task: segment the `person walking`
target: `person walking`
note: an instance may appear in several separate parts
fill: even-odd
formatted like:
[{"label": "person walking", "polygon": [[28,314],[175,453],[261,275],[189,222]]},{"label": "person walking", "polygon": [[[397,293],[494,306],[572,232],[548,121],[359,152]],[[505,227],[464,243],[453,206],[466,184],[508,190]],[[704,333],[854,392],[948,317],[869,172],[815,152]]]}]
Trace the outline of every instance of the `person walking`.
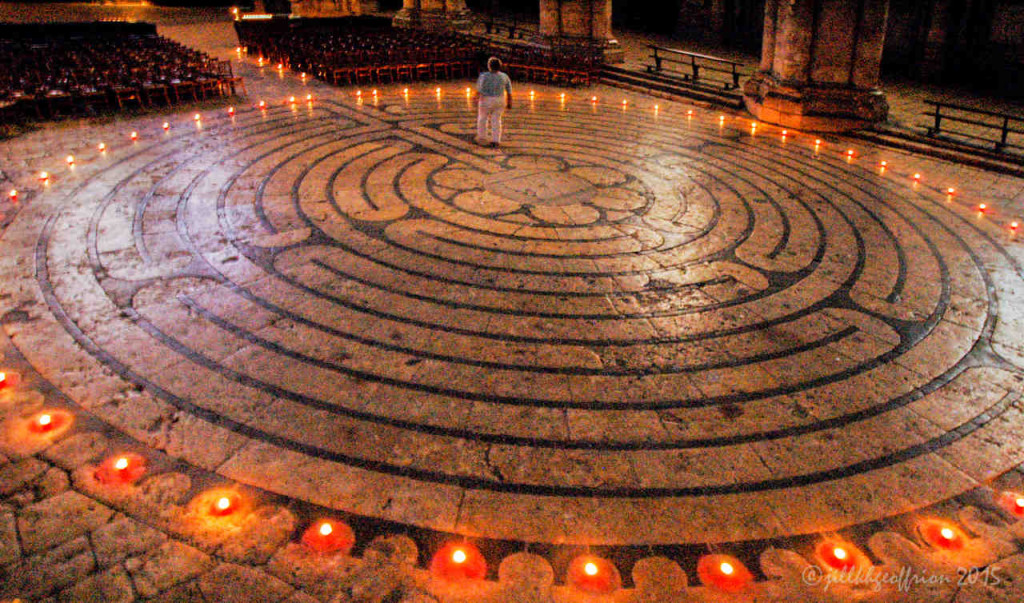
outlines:
[{"label": "person walking", "polygon": [[512,110],[512,95],[511,82],[509,76],[500,70],[502,66],[500,59],[492,57],[487,60],[488,71],[481,73],[476,86],[478,101],[477,140],[481,145],[487,141],[487,129],[489,125],[491,132],[491,146],[497,146],[501,143],[502,125],[502,114],[507,109]]}]

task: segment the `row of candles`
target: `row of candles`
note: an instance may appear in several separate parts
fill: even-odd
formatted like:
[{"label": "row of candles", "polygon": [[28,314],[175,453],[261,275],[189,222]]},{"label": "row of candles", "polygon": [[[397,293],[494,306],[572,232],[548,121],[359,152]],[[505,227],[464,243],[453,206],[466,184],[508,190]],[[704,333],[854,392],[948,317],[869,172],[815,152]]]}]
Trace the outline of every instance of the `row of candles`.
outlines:
[{"label": "row of candles", "polygon": [[[448,542],[434,553],[429,568],[433,575],[446,581],[481,580],[487,576],[487,562],[480,550],[469,541]],[[580,555],[569,564],[566,583],[583,591],[594,593],[610,593],[621,587],[621,577],[611,561],[595,555]],[[739,591],[754,581],[754,576],[739,559],[731,555],[714,553],[705,555],[698,560],[697,569],[698,578],[703,585],[726,591]],[[356,541],[354,531],[343,521],[325,519],[312,523],[302,534],[300,543],[317,554],[349,554]],[[833,572],[851,572],[871,568],[872,560],[854,544],[838,537],[829,537],[821,540],[814,548],[814,558],[822,570]],[[114,488],[122,488],[132,485],[146,474],[146,458],[134,453],[125,453],[109,457],[100,463],[93,474],[98,483]],[[970,538],[957,524],[944,519],[927,518],[918,522],[919,537],[934,549],[954,554],[969,546]],[[250,507],[242,494],[233,490],[224,490],[202,495],[204,503],[197,512],[214,520],[242,518]],[[39,437],[53,438],[67,430],[73,422],[72,414],[62,410],[46,410],[27,419],[27,431]],[[1024,520],[1024,494],[1006,491],[997,496],[996,503],[1013,516]],[[17,373],[0,372],[0,390],[13,387],[18,383]]]},{"label": "row of candles", "polygon": [[[883,175],[892,167],[887,160],[879,160],[877,167],[880,174]],[[283,104],[294,107],[301,102],[302,98],[293,95],[285,99]],[[854,149],[847,149],[843,154],[847,162],[852,163],[858,155]],[[952,201],[957,192],[953,186],[942,189],[948,201]],[[52,175],[42,170],[38,175],[38,180],[44,184],[49,184]],[[916,171],[910,178],[915,189],[923,180],[923,175]],[[975,208],[980,215],[988,214],[990,208],[986,203],[981,202]],[[815,138],[813,144],[814,153],[818,154],[825,143],[821,138]],[[779,134],[782,141],[786,142],[796,136],[783,128]],[[260,100],[253,106],[262,112],[270,108],[270,104],[264,100]],[[20,192],[16,189],[9,189],[8,196],[12,202],[17,202]],[[65,161],[69,168],[74,168],[76,161],[74,155],[68,154]],[[1019,221],[1013,220],[1007,226],[1011,232],[1016,233],[1020,225]],[[131,131],[128,138],[133,142],[137,142],[140,137],[138,131]],[[193,120],[200,127],[203,119],[201,113],[194,113]],[[97,146],[98,152],[105,154],[109,148],[101,141]],[[230,106],[226,111],[228,116],[232,118],[236,115],[236,107]],[[315,99],[310,93],[303,97],[306,104],[311,105]],[[688,120],[694,118],[695,113],[694,109],[688,109],[685,114]],[[364,92],[360,89],[355,92],[356,101],[360,103]],[[753,120],[750,125],[752,133],[756,133],[759,123]],[[381,94],[377,89],[372,89],[370,93],[375,101]],[[162,126],[163,132],[169,132],[171,126],[170,122],[163,122]],[[718,118],[720,126],[724,125],[727,117],[722,113]],[[407,100],[410,94],[408,88],[403,88],[402,94]],[[436,87],[435,93],[439,98],[443,91],[441,87]],[[565,93],[560,93],[559,98],[564,103],[568,97]],[[593,95],[590,100],[594,104],[599,103],[599,97]],[[530,89],[529,94],[531,101],[536,97],[536,92]],[[468,86],[465,90],[468,97],[473,91]],[[628,99],[621,102],[623,107],[628,106]],[[658,112],[660,105],[654,104],[654,111]]]}]

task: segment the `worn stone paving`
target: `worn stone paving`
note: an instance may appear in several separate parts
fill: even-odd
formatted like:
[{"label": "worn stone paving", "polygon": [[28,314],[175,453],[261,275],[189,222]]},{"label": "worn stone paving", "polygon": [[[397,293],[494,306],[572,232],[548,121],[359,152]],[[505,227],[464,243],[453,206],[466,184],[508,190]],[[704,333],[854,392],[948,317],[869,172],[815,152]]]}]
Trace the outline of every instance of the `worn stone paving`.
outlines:
[{"label": "worn stone paving", "polygon": [[[565,584],[570,558],[586,552],[610,557],[628,588],[597,600],[809,600],[1020,601],[1022,524],[1006,509],[1004,492],[1024,489],[1018,466],[1024,461],[1022,249],[1011,223],[1021,219],[1024,181],[925,158],[756,124],[748,118],[600,87],[584,90],[518,86],[505,144],[496,150],[473,143],[474,112],[463,82],[336,90],[248,60],[235,62],[251,94],[230,117],[224,107],[95,123],[66,124],[0,143],[4,174],[20,192],[14,204],[5,196],[0,261],[4,367],[22,379],[0,390],[0,557],[3,600],[529,601],[594,599]],[[953,578],[912,587],[831,584],[807,578],[816,541],[839,535],[866,550],[883,570]],[[452,538],[475,541],[490,562],[489,581],[451,584],[425,571],[434,552]],[[736,594],[698,587],[697,558],[706,552],[735,554],[759,580]],[[301,540],[325,516],[349,522],[356,531],[355,554],[316,554]],[[926,545],[919,526],[940,516],[967,529],[968,545],[957,552]],[[130,450],[146,470],[133,485],[104,484],[102,464]],[[238,506],[222,517],[210,505],[225,494]],[[55,420],[42,432],[37,421],[44,411]],[[233,54],[221,39],[212,51]]]}]

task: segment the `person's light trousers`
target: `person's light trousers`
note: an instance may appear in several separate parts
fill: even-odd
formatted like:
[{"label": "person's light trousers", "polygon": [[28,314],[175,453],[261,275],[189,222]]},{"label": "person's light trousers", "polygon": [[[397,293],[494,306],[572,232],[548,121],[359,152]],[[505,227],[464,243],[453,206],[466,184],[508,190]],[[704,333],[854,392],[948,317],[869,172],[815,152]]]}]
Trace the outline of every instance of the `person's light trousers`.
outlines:
[{"label": "person's light trousers", "polygon": [[479,105],[477,127],[477,137],[482,140],[486,139],[488,126],[490,127],[491,133],[491,140],[495,143],[500,143],[502,131],[502,115],[506,107],[506,103],[505,94],[497,96],[487,96],[481,95]]}]

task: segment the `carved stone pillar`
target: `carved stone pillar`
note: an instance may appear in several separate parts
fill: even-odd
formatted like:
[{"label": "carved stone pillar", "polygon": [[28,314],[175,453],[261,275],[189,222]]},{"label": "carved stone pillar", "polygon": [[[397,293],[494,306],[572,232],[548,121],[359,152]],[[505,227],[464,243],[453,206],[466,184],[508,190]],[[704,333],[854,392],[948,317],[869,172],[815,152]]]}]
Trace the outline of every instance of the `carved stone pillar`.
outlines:
[{"label": "carved stone pillar", "polygon": [[885,120],[889,107],[878,87],[881,60],[888,9],[888,0],[766,0],[764,40],[759,71],[743,86],[748,109],[762,121],[807,130],[839,131],[852,129]]},{"label": "carved stone pillar", "polygon": [[397,27],[413,27],[427,29],[439,29],[462,28],[470,26],[469,13],[464,0],[404,0],[403,7],[394,17],[393,24]]}]

